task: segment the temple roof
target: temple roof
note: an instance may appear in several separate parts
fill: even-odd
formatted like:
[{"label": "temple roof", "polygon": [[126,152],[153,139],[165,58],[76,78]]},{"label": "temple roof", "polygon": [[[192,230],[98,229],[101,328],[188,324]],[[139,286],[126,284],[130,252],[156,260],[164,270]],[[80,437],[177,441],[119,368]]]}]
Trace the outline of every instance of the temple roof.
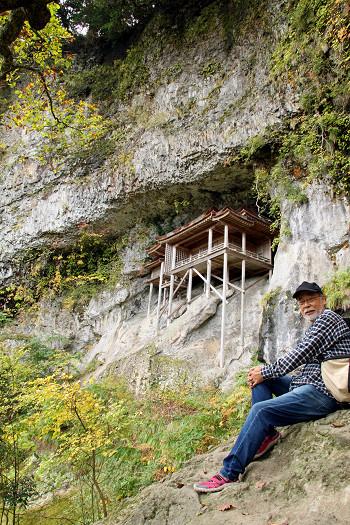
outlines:
[{"label": "temple roof", "polygon": [[176,245],[186,245],[188,246],[204,237],[209,228],[214,228],[228,224],[230,232],[235,232],[239,233],[244,232],[249,233],[251,237],[258,239],[264,239],[273,238],[270,228],[271,222],[249,210],[243,208],[236,210],[227,207],[220,210],[210,209],[192,221],[164,235],[158,237],[156,243],[147,250],[149,255],[153,257],[163,257],[165,252],[165,244]]}]

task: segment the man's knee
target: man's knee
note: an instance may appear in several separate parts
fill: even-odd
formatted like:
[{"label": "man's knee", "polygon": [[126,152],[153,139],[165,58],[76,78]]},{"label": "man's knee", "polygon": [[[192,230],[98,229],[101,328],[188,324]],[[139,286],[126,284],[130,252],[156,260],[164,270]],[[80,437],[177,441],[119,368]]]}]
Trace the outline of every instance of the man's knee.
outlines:
[{"label": "man's knee", "polygon": [[258,417],[260,418],[268,416],[275,403],[276,398],[271,398],[273,399],[270,399],[258,402],[253,405],[252,406],[250,412],[251,417]]},{"label": "man's knee", "polygon": [[252,396],[254,397],[258,397],[258,399],[260,395],[262,395],[266,398],[266,394],[269,390],[271,393],[271,389],[270,380],[267,380],[263,382],[256,385],[252,390]]},{"label": "man's knee", "polygon": [[266,402],[267,401],[261,401],[257,402],[253,405],[252,406],[250,410],[250,414],[249,415],[253,417],[257,416],[263,407]]}]

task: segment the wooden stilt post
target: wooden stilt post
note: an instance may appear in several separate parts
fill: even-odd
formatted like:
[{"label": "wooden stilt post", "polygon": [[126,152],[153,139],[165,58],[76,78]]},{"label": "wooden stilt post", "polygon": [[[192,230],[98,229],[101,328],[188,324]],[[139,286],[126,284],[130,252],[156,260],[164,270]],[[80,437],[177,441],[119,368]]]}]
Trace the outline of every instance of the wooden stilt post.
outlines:
[{"label": "wooden stilt post", "polygon": [[228,237],[228,226],[229,225],[225,224],[224,231],[224,244],[225,248],[228,247],[229,240]]},{"label": "wooden stilt post", "polygon": [[172,309],[173,293],[174,289],[174,279],[175,279],[174,275],[171,275],[170,278],[169,298],[168,303],[167,322],[167,326],[169,326],[170,322],[171,313]]},{"label": "wooden stilt post", "polygon": [[[211,259],[207,259],[207,278],[206,295],[208,299],[210,296],[210,292],[211,274],[212,264]],[[212,250],[212,246],[213,232],[212,228],[209,228],[208,233],[208,254],[210,254]]]},{"label": "wooden stilt post", "polygon": [[160,312],[162,296],[163,275],[164,269],[164,262],[161,263],[160,273],[159,286],[158,295],[157,314],[157,323],[156,328],[157,326],[157,333],[159,329],[160,319]]},{"label": "wooden stilt post", "polygon": [[[245,299],[245,282],[246,264],[246,260],[242,258],[241,269],[241,344],[243,348],[244,342],[244,321]],[[246,236],[245,232],[242,232],[242,251],[244,255],[246,252]]]},{"label": "wooden stilt post", "polygon": [[192,292],[192,284],[193,274],[193,270],[192,267],[189,271],[188,283],[187,290],[187,303],[189,303],[191,302]]},{"label": "wooden stilt post", "polygon": [[154,286],[152,281],[150,284],[149,293],[148,308],[147,312],[147,316],[149,317],[151,312],[151,304],[152,300],[153,288]]},{"label": "wooden stilt post", "polygon": [[[268,257],[270,261],[271,264],[272,262],[272,246],[271,239],[269,239],[269,252]],[[272,269],[270,269],[269,272],[269,282],[271,281],[272,275]]]},{"label": "wooden stilt post", "polygon": [[221,331],[220,351],[219,360],[219,365],[222,369],[224,366],[224,341],[225,329],[226,307],[226,300],[227,280],[227,276],[228,256],[227,252],[224,253],[223,274],[223,280],[222,303],[222,308]]},{"label": "wooden stilt post", "polygon": [[[169,297],[168,306],[167,323],[167,327],[168,325],[169,327],[172,308],[174,285],[175,276],[171,273],[170,280]],[[172,249],[171,269],[172,271],[175,267],[176,257],[176,246],[173,246]]]},{"label": "wooden stilt post", "polygon": [[[224,230],[224,247],[227,248],[228,248],[229,244],[229,233],[228,226],[226,223]],[[226,264],[226,273],[227,271],[226,280],[226,284],[229,280],[229,273],[228,264]],[[227,294],[228,287],[227,283],[226,286],[226,292]]]}]

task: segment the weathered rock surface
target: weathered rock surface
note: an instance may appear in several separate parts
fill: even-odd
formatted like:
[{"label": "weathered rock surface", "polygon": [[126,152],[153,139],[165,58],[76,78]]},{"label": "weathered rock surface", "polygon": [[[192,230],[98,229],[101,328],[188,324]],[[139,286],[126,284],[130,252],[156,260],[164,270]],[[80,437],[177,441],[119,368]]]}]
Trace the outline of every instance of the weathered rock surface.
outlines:
[{"label": "weathered rock surface", "polygon": [[126,285],[117,284],[115,288],[95,296],[82,312],[67,311],[60,303],[43,302],[38,312],[29,317],[24,317],[14,331],[41,338],[54,336],[69,344],[70,348],[83,351],[81,366],[82,370],[88,370],[97,378],[111,373],[127,377],[129,384],[137,394],[145,391],[150,385],[175,386],[182,384],[204,385],[210,383],[231,388],[233,375],[241,368],[249,365],[252,356],[257,351],[262,298],[268,286],[268,277],[247,279],[244,347],[241,343],[240,322],[240,294],[227,295],[224,368],[219,368],[219,355],[221,328],[222,306],[218,296],[213,294],[207,299],[201,286],[194,288],[194,298],[190,305],[184,306],[185,312],[167,327],[162,324],[158,334],[156,327],[156,307],[155,296],[151,316],[147,317],[148,288],[143,279],[134,279]]},{"label": "weathered rock surface", "polygon": [[[344,525],[350,523],[350,447],[350,410],[343,410],[311,423],[294,425],[283,430],[283,439],[266,458],[253,463],[248,467],[241,483],[228,486],[224,491],[215,494],[198,496],[191,488],[193,482],[210,477],[219,469],[223,458],[230,448],[229,444],[214,450],[205,455],[198,456],[186,464],[180,471],[145,489],[130,503],[121,515],[108,521],[108,525],[208,525],[214,523],[218,525],[302,525],[328,525],[335,522]],[[225,511],[222,506],[233,506]]]},{"label": "weathered rock surface", "polygon": [[[307,327],[300,317],[297,306],[291,296],[297,285],[304,280],[315,280],[322,285],[329,279],[335,269],[348,267],[350,254],[348,225],[350,221],[349,203],[345,199],[332,197],[323,186],[314,184],[307,189],[309,201],[299,206],[292,206],[286,201],[283,213],[291,232],[290,236],[283,238],[277,251],[271,282],[265,278],[257,282],[253,279],[247,281],[245,316],[245,339],[243,348],[240,339],[240,302],[238,294],[228,297],[225,342],[225,369],[218,368],[221,321],[221,303],[214,294],[208,302],[199,284],[192,304],[181,306],[183,313],[167,327],[162,324],[158,335],[156,328],[156,293],[153,297],[151,317],[147,318],[148,286],[143,278],[132,278],[94,297],[82,312],[70,312],[53,303],[44,303],[35,320],[29,324],[31,333],[38,336],[57,334],[69,340],[73,348],[84,350],[83,367],[89,367],[97,378],[109,372],[127,376],[134,390],[139,393],[152,384],[174,385],[180,382],[220,384],[222,388],[231,387],[233,374],[243,366],[247,366],[259,347],[261,357],[271,361],[294,346]],[[140,267],[145,245],[139,246],[135,243],[134,251],[127,247],[124,265],[130,275]],[[263,312],[261,306],[265,292],[275,293],[273,300]]]},{"label": "weathered rock surface", "polygon": [[278,356],[292,348],[305,330],[306,324],[302,321],[296,304],[292,297],[297,286],[304,280],[312,282],[316,281],[321,287],[330,279],[335,270],[350,268],[350,204],[346,197],[334,197],[328,189],[322,184],[314,183],[305,190],[308,198],[308,202],[299,206],[293,205],[286,199],[282,212],[282,222],[287,223],[290,233],[281,240],[275,257],[273,274],[268,291],[276,294],[269,308],[268,315],[264,316],[261,328],[260,353],[270,362],[274,361]]},{"label": "weathered rock surface", "polygon": [[[298,110],[297,97],[287,84],[283,90],[270,82],[268,58],[284,29],[283,16],[276,2],[267,2],[265,16],[274,20],[274,25],[257,20],[255,30],[237,32],[235,45],[228,52],[223,29],[218,19],[205,37],[176,48],[169,42],[153,57],[154,47],[145,50],[146,59],[155,81],[159,77],[162,81],[155,83],[151,93],[135,94],[129,105],[115,105],[115,116],[126,136],[122,145],[116,140],[114,153],[100,166],[91,158],[85,166],[66,166],[63,161],[55,167],[48,165],[40,166],[34,157],[41,144],[39,138],[23,131],[1,129],[1,139],[6,147],[1,163],[0,194],[0,282],[12,276],[16,266],[15,259],[29,247],[69,245],[78,237],[80,223],[93,225],[97,232],[123,233],[137,221],[168,215],[175,199],[188,199],[193,207],[201,212],[215,201],[240,205],[246,201],[252,178],[252,171],[235,164],[234,157],[239,149],[251,138],[262,132],[269,126],[280,127],[285,117]],[[164,81],[164,73],[176,65],[182,70],[176,78]]]}]

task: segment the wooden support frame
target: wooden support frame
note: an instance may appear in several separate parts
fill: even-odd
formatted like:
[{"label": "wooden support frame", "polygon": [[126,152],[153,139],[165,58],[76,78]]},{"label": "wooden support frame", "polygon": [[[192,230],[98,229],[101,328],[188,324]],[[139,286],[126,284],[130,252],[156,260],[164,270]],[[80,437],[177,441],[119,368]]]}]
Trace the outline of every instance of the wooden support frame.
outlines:
[{"label": "wooden support frame", "polygon": [[189,272],[189,270],[187,270],[185,274],[180,281],[174,291],[173,294],[175,296],[177,292],[185,280]]},{"label": "wooden support frame", "polygon": [[222,303],[222,308],[221,331],[220,345],[219,358],[219,364],[220,368],[224,368],[224,338],[225,332],[226,310],[226,300],[227,286],[228,264],[228,256],[226,250],[224,254],[223,273],[223,280]]},{"label": "wooden support frame", "polygon": [[157,314],[157,321],[156,326],[157,332],[159,331],[160,317],[160,313],[162,297],[163,276],[164,270],[164,262],[161,263],[160,274],[159,286],[158,295]]},{"label": "wooden support frame", "polygon": [[189,275],[188,273],[189,279],[188,277],[187,295],[187,303],[188,305],[191,301],[192,297],[192,290],[193,272],[193,268],[189,269]]},{"label": "wooden support frame", "polygon": [[[170,279],[169,296],[168,305],[167,322],[167,326],[169,326],[172,312],[172,306],[174,291],[174,284],[175,278],[174,274],[170,274]],[[172,248],[171,268],[172,270],[175,268],[176,258],[176,247],[175,244]]]},{"label": "wooden support frame", "polygon": [[[210,296],[210,288],[211,278],[212,266],[212,262],[210,258],[208,258],[207,263],[207,276],[206,295],[208,299]],[[208,255],[211,253],[212,249],[213,233],[213,229],[209,227],[208,234]]]},{"label": "wooden support frame", "polygon": [[[157,261],[148,264],[151,269],[157,268],[159,275],[159,286],[157,308],[157,333],[162,320],[162,328],[165,320],[167,327],[173,319],[175,313],[185,304],[191,303],[193,291],[193,278],[198,276],[203,282],[204,293],[208,300],[213,292],[222,302],[220,345],[218,358],[219,366],[223,368],[225,359],[225,334],[227,318],[227,296],[229,288],[234,290],[236,299],[240,293],[240,342],[244,350],[246,292],[254,283],[246,287],[246,276],[261,275],[261,270],[269,271],[271,280],[272,259],[271,254],[271,237],[264,220],[245,210],[238,213],[225,209],[219,212],[214,211],[193,221],[187,225],[159,238],[160,240],[152,249],[152,255],[160,257]],[[147,314],[151,315],[153,288],[157,283],[157,277],[152,275],[149,292]],[[259,228],[253,229],[254,220],[259,224]],[[158,268],[163,257],[164,259],[159,272]],[[186,297],[181,293],[181,289],[185,291]],[[230,284],[230,272],[233,282]],[[175,305],[174,299],[176,295],[177,300]],[[241,243],[238,239],[241,234]],[[220,271],[220,276],[215,274]],[[246,241],[249,234],[249,242]]]},{"label": "wooden support frame", "polygon": [[[193,271],[204,281],[205,285],[207,285],[207,281],[205,277],[195,268],[193,268]],[[218,295],[221,300],[222,300],[222,295],[216,290],[214,286],[210,284],[210,288]]]},{"label": "wooden support frame", "polygon": [[150,284],[149,291],[148,308],[147,313],[147,317],[149,317],[151,312],[151,306],[153,291],[154,285],[152,281]]},{"label": "wooden support frame", "polygon": [[171,274],[170,279],[169,297],[168,304],[167,321],[167,325],[168,327],[170,323],[170,319],[172,311],[173,294],[174,290],[174,282],[175,276]]},{"label": "wooden support frame", "polygon": [[[241,328],[240,326],[241,332],[241,342],[242,348],[244,345],[244,330],[245,296],[245,289],[246,267],[246,260],[242,258],[241,265]],[[246,252],[246,233],[242,231],[242,251],[244,255]]]},{"label": "wooden support frame", "polygon": [[[230,282],[229,283],[229,279],[227,279],[227,287],[231,287],[239,292],[243,291],[242,290],[241,287],[238,286]],[[223,279],[218,276],[214,275],[212,275],[212,277],[218,280],[222,283],[223,281]]]}]

